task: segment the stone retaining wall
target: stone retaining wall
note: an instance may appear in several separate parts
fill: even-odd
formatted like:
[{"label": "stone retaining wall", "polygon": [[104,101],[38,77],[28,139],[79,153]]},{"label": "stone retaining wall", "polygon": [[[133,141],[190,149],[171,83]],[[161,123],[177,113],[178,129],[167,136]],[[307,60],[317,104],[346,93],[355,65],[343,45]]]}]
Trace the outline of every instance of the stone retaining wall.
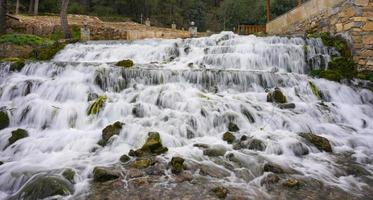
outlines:
[{"label": "stone retaining wall", "polygon": [[297,34],[304,34],[308,32],[329,32],[334,35],[341,35],[347,40],[351,48],[354,59],[359,65],[359,70],[373,70],[373,0],[310,0],[310,1],[283,15],[275,19],[267,24],[267,32],[270,34],[282,35]]}]

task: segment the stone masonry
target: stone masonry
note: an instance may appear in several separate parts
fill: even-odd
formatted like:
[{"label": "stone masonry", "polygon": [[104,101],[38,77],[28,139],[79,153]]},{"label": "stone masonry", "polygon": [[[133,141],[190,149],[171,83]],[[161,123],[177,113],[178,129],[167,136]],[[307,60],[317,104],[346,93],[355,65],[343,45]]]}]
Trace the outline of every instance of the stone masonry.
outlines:
[{"label": "stone masonry", "polygon": [[359,66],[359,70],[373,70],[373,0],[310,0],[310,1],[270,22],[267,25],[267,30],[269,34],[283,35],[296,34],[305,34],[309,32],[329,32],[334,35],[339,35],[347,40],[351,48],[354,60]]}]

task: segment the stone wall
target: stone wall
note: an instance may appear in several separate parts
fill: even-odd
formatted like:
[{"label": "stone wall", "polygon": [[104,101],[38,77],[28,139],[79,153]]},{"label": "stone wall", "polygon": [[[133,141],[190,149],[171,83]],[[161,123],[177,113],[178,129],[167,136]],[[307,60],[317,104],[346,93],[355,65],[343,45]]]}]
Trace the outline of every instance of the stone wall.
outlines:
[{"label": "stone wall", "polygon": [[[90,30],[91,36],[90,38],[94,40],[132,40],[150,38],[164,38],[168,39],[175,38],[186,38],[190,36],[189,32],[185,31],[158,27],[151,27],[131,22],[105,22],[96,17],[80,15],[69,15],[68,19],[70,27],[76,27],[80,30],[86,22]],[[48,36],[55,32],[61,31],[60,21],[59,16],[28,16],[18,15],[8,20],[9,29],[8,32],[18,32],[43,36]]]},{"label": "stone wall", "polygon": [[334,35],[341,35],[347,40],[351,48],[355,62],[359,64],[359,70],[373,70],[373,0],[311,0],[306,3],[287,13],[275,19],[267,24],[267,32],[270,34],[282,35],[297,34],[304,34],[308,32],[329,32]]}]

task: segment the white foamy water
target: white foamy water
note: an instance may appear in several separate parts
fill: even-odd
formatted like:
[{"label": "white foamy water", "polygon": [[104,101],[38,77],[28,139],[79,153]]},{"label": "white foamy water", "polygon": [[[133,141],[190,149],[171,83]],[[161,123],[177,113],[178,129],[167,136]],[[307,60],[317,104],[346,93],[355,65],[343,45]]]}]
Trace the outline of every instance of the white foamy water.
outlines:
[{"label": "white foamy water", "polygon": [[[0,160],[5,162],[0,167],[0,200],[12,196],[34,175],[39,173],[60,174],[66,167],[77,170],[75,193],[70,199],[88,191],[92,171],[95,166],[106,166],[118,162],[119,157],[130,150],[141,147],[150,131],[160,132],[163,144],[169,148],[167,157],[178,155],[200,162],[208,162],[209,158],[203,155],[200,149],[192,146],[196,143],[205,143],[211,145],[222,145],[246,163],[249,170],[262,166],[265,161],[274,162],[303,176],[313,178],[348,191],[359,192],[359,187],[367,184],[352,175],[340,175],[340,167],[336,160],[337,154],[348,153],[368,172],[373,173],[373,93],[367,90],[355,88],[321,79],[314,79],[304,74],[312,68],[324,68],[329,60],[328,49],[322,46],[321,41],[316,39],[306,41],[301,38],[238,36],[231,33],[223,33],[206,38],[166,40],[145,40],[129,42],[96,42],[70,44],[50,62],[29,63],[19,73],[9,72],[4,65],[0,72],[1,95],[0,106],[9,111],[11,126],[0,131]],[[229,122],[234,122],[240,129],[237,138],[243,135],[262,140],[267,148],[263,151],[237,151],[221,139]],[[290,102],[297,106],[292,110],[280,109],[276,105],[266,102],[266,89],[280,87]],[[330,140],[334,154],[321,152],[299,136],[300,132],[314,132]],[[96,144],[101,138],[102,129],[117,121],[126,123],[120,134],[111,144],[102,149]],[[91,93],[108,96],[107,102],[98,116],[87,116],[87,110],[90,104],[88,97]],[[228,181],[255,193],[255,187],[260,187],[257,181],[245,182],[233,173]],[[29,132],[29,136],[7,147],[11,131],[21,127]],[[110,64],[124,59],[132,59],[137,65],[131,69],[122,69]],[[324,104],[311,92],[309,81],[313,82],[323,94]],[[308,155],[298,156],[299,146],[309,151]],[[254,120],[248,119],[244,112],[249,112]],[[133,113],[134,107],[140,112],[136,117]],[[306,55],[304,49],[307,44],[308,49]],[[263,175],[257,174],[256,179]]]}]

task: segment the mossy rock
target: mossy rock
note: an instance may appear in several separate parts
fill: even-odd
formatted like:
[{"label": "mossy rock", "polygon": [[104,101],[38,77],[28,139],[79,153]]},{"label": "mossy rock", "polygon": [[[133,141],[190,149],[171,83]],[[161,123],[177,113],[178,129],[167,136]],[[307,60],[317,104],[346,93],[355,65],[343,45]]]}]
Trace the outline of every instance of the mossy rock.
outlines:
[{"label": "mossy rock", "polygon": [[304,138],[309,142],[311,143],[317,148],[321,151],[330,152],[332,152],[332,148],[330,144],[329,140],[323,137],[316,135],[312,133],[301,133],[300,136]]},{"label": "mossy rock", "polygon": [[161,141],[160,134],[157,132],[149,132],[148,135],[148,137],[144,145],[139,149],[135,151],[132,150],[130,153],[131,156],[144,157],[142,156],[153,155],[159,155],[168,151],[168,148],[163,146]]},{"label": "mossy rock", "polygon": [[274,88],[276,89],[272,92],[269,92],[267,96],[267,102],[280,103],[282,104],[287,103],[287,99],[285,95],[283,93],[280,88]]},{"label": "mossy rock", "polygon": [[226,152],[226,149],[218,147],[213,147],[215,148],[209,148],[204,150],[203,153],[205,155],[211,157],[217,157],[224,156]]},{"label": "mossy rock", "polygon": [[128,163],[126,162],[130,161],[130,157],[125,154],[120,157],[120,161],[123,163]]},{"label": "mossy rock", "polygon": [[226,132],[225,134],[224,132],[223,139],[223,140],[230,144],[232,144],[236,139],[237,138],[233,135],[234,134],[230,132]]},{"label": "mossy rock", "polygon": [[351,51],[349,48],[347,43],[345,39],[340,36],[333,36],[329,33],[328,32],[324,32],[322,33],[318,33],[310,34],[309,33],[308,38],[321,38],[322,41],[325,46],[332,47],[336,49],[343,57],[351,57],[352,55]]},{"label": "mossy rock", "polygon": [[279,182],[280,181],[280,177],[274,174],[270,174],[268,175],[262,179],[260,183],[262,186],[265,185],[275,184]]},{"label": "mossy rock", "polygon": [[312,92],[319,100],[321,97],[320,93],[316,85],[311,81],[309,81],[308,84],[309,85]]},{"label": "mossy rock", "polygon": [[20,58],[3,58],[5,59],[0,60],[2,62],[9,62],[10,64],[10,69],[8,70],[18,72],[22,70],[25,65],[25,60]]},{"label": "mossy rock", "polygon": [[105,182],[117,179],[120,177],[119,173],[116,172],[108,168],[102,167],[95,167],[93,171],[93,177],[95,182]]},{"label": "mossy rock", "polygon": [[301,186],[301,182],[295,179],[294,179],[290,178],[292,179],[287,179],[283,184],[283,186],[291,188],[299,188]]},{"label": "mossy rock", "polygon": [[107,97],[105,96],[99,96],[97,100],[93,103],[91,105],[88,109],[87,114],[90,115],[96,115],[101,111],[105,104],[107,100]]},{"label": "mossy rock", "polygon": [[60,196],[67,196],[73,194],[74,192],[73,186],[69,182],[62,179],[58,177],[52,176],[38,176],[26,184],[17,195],[17,199],[29,200],[44,199],[49,197]]},{"label": "mossy rock", "polygon": [[126,59],[128,60],[123,60],[116,63],[116,66],[127,68],[130,68],[134,66],[134,62],[132,60]]},{"label": "mossy rock", "polygon": [[266,146],[263,141],[262,141],[258,139],[253,139],[249,142],[248,147],[248,149],[253,150],[260,151],[264,151],[266,147]]},{"label": "mossy rock", "polygon": [[175,174],[179,174],[183,171],[184,167],[184,162],[185,160],[183,158],[179,157],[173,157],[171,160],[170,164],[171,166],[171,172]]},{"label": "mossy rock", "polygon": [[350,79],[348,80],[352,79],[357,76],[358,72],[357,71],[357,66],[355,62],[354,62],[352,58],[344,57],[334,57],[330,63],[329,64],[329,70],[339,72],[343,78]]},{"label": "mossy rock", "polygon": [[283,170],[281,166],[271,163],[266,163],[263,168],[263,171],[266,172],[271,172],[277,174],[281,174],[285,172],[285,170]]},{"label": "mossy rock", "polygon": [[133,168],[140,169],[144,169],[149,167],[154,164],[154,161],[152,159],[148,158],[140,158],[138,159],[133,162],[132,162],[130,166]]},{"label": "mossy rock", "polygon": [[240,130],[238,126],[234,123],[233,122],[229,122],[228,127],[228,131],[233,132],[238,132]]},{"label": "mossy rock", "polygon": [[227,188],[220,186],[218,187],[216,187],[212,189],[212,191],[218,198],[222,199],[226,198],[229,192]]},{"label": "mossy rock", "polygon": [[102,130],[102,139],[97,143],[102,146],[106,146],[106,145],[112,136],[113,137],[115,135],[119,135],[121,131],[124,124],[118,121],[113,124],[109,125]]},{"label": "mossy rock", "polygon": [[21,139],[25,138],[29,136],[27,131],[23,129],[18,129],[11,132],[11,134],[12,134],[10,138],[8,139],[9,143],[9,145],[10,145]]},{"label": "mossy rock", "polygon": [[63,171],[62,176],[71,183],[74,183],[74,179],[76,172],[72,169],[67,169]]},{"label": "mossy rock", "polygon": [[9,116],[8,118],[8,113],[5,111],[0,111],[0,130],[1,130],[8,127],[10,123]]},{"label": "mossy rock", "polygon": [[50,60],[61,50],[67,45],[64,43],[63,43],[56,42],[51,45],[46,45],[35,48],[33,52],[32,53],[32,59],[41,60]]}]

